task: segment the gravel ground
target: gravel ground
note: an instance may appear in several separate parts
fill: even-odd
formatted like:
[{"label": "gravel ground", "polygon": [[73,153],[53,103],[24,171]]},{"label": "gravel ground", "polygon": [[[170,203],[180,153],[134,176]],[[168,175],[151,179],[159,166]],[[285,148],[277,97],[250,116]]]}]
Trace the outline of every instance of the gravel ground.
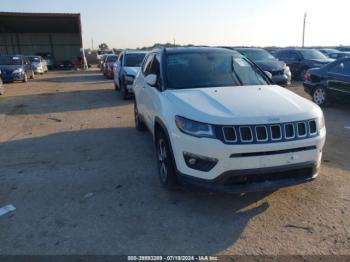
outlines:
[{"label": "gravel ground", "polygon": [[[114,91],[112,82],[104,79],[98,71],[91,70],[87,72],[53,72],[25,84],[18,83],[6,85],[6,95],[0,98],[0,207],[12,203],[17,209],[13,212],[0,217],[0,254],[267,254],[271,255],[280,254],[350,254],[350,128],[350,108],[345,106],[325,108],[328,133],[322,170],[318,179],[311,183],[267,193],[231,195],[183,190],[168,192],[160,186],[157,174],[154,148],[150,134],[137,132],[134,128],[133,119],[132,101],[123,101],[120,95]],[[301,95],[306,96],[298,82],[290,88]]]}]

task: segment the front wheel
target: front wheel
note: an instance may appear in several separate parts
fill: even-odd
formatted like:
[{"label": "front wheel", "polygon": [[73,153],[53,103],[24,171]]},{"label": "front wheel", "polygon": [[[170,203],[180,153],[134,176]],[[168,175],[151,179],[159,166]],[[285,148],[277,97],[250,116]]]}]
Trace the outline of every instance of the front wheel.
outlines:
[{"label": "front wheel", "polygon": [[161,184],[166,188],[169,189],[175,189],[177,184],[175,165],[173,161],[173,157],[172,152],[170,148],[169,143],[165,135],[161,130],[157,135],[156,142],[156,150],[158,167],[158,171],[160,179]]},{"label": "front wheel", "polygon": [[324,106],[325,105],[327,101],[327,97],[325,88],[321,87],[317,87],[313,90],[312,99],[313,97],[313,102],[320,106]]},{"label": "front wheel", "polygon": [[129,98],[129,94],[126,86],[123,82],[120,87],[122,96],[123,98],[123,100],[127,100]]},{"label": "front wheel", "polygon": [[25,73],[23,77],[22,83],[23,82],[24,83],[28,82],[28,77],[26,73]]}]

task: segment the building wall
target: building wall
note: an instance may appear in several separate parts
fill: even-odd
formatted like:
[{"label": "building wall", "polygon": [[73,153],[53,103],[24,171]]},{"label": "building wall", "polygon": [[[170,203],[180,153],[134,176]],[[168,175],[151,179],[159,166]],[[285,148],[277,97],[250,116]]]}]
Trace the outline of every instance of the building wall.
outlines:
[{"label": "building wall", "polygon": [[18,54],[29,55],[42,52],[52,52],[57,61],[70,60],[76,59],[81,54],[80,50],[81,46],[81,39],[79,34],[63,33],[0,33],[0,54]]}]

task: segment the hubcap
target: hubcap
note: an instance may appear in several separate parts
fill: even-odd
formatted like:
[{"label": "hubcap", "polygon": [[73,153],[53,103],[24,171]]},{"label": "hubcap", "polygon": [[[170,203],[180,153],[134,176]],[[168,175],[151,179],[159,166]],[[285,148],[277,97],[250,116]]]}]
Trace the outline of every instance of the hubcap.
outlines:
[{"label": "hubcap", "polygon": [[319,89],[315,90],[314,95],[314,100],[316,104],[320,105],[324,104],[326,97],[325,90],[321,88],[317,88]]},{"label": "hubcap", "polygon": [[167,157],[166,148],[166,144],[164,140],[162,139],[160,139],[158,143],[158,155],[159,167],[160,175],[162,182],[166,182],[167,178],[167,167],[166,163]]}]

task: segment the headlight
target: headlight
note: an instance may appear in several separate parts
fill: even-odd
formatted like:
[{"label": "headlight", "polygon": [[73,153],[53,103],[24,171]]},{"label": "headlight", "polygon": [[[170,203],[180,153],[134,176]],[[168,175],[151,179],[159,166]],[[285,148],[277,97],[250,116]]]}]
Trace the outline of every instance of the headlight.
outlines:
[{"label": "headlight", "polygon": [[14,70],[13,73],[16,74],[23,73],[23,69],[22,68],[18,68]]},{"label": "headlight", "polygon": [[206,137],[213,138],[215,137],[214,130],[212,125],[199,122],[191,120],[178,116],[175,117],[175,121],[177,128],[181,131],[189,135],[197,137]]},{"label": "headlight", "polygon": [[127,84],[133,84],[135,78],[132,76],[127,75],[126,77],[125,75],[125,80]]},{"label": "headlight", "polygon": [[290,67],[286,65],[284,69],[285,73],[290,73]]},{"label": "headlight", "polygon": [[320,131],[321,130],[324,128],[325,128],[325,119],[323,114],[322,113],[321,117],[318,118],[318,123]]}]

